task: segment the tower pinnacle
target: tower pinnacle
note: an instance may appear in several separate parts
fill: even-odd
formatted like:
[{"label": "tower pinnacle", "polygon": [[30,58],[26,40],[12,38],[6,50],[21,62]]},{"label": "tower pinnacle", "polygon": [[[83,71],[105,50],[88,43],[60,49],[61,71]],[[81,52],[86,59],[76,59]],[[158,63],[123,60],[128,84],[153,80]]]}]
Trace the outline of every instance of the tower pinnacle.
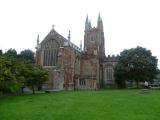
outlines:
[{"label": "tower pinnacle", "polygon": [[91,21],[89,21],[88,26],[89,30],[90,29],[92,28],[91,23]]},{"label": "tower pinnacle", "polygon": [[100,12],[98,15],[98,22],[100,22],[101,21]]},{"label": "tower pinnacle", "polygon": [[82,51],[82,40],[80,40],[80,48]]},{"label": "tower pinnacle", "polygon": [[70,34],[70,31],[69,29],[68,40],[69,42],[71,38]]},{"label": "tower pinnacle", "polygon": [[39,41],[39,33],[37,36],[37,44],[35,48],[38,49],[39,49],[39,44],[40,46]]},{"label": "tower pinnacle", "polygon": [[85,27],[85,31],[87,31],[87,30],[91,29],[91,23],[88,19],[88,13],[86,17]]},{"label": "tower pinnacle", "polygon": [[37,36],[37,45],[39,45],[39,33]]},{"label": "tower pinnacle", "polygon": [[103,30],[103,24],[102,20],[100,16],[100,12],[98,16],[97,27],[98,29]]},{"label": "tower pinnacle", "polygon": [[88,15],[87,13],[85,24],[88,24]]}]

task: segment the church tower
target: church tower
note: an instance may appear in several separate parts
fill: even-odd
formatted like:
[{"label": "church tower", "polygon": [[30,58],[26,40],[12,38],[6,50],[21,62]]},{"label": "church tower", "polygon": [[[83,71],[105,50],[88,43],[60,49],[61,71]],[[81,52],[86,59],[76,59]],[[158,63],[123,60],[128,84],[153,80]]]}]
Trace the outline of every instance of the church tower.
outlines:
[{"label": "church tower", "polygon": [[91,24],[90,20],[88,19],[88,15],[87,15],[85,24],[84,45],[84,51],[81,56],[81,68],[79,86],[80,89],[96,89],[100,87],[101,87],[102,75],[102,63],[104,59],[105,55],[104,40],[103,23],[101,18],[100,15],[98,16],[97,25],[96,27],[92,27]]},{"label": "church tower", "polygon": [[103,24],[102,20],[100,16],[100,14],[99,14],[97,22],[97,27],[93,27],[92,29],[91,24],[91,23],[88,19],[88,15],[87,15],[85,24],[85,28],[84,43],[84,50],[86,53],[87,54],[94,55],[98,56],[98,57],[100,61],[104,58],[105,54],[105,46],[104,39]]}]

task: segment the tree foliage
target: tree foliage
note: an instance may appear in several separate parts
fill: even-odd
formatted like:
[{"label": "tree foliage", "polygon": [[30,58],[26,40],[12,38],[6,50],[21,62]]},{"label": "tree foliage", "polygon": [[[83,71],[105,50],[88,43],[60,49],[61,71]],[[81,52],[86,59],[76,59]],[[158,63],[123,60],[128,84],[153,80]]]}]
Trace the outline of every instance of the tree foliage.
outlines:
[{"label": "tree foliage", "polygon": [[3,52],[0,48],[0,57],[3,53]]},{"label": "tree foliage", "polygon": [[10,57],[18,58],[17,57],[17,51],[14,49],[10,48],[4,55]]},{"label": "tree foliage", "polygon": [[123,66],[125,65],[118,63],[120,64],[117,64],[114,68],[114,74],[116,82],[117,82],[118,88],[125,88],[126,87],[125,83],[127,76],[125,75],[128,75],[127,72],[128,71],[126,67]]},{"label": "tree foliage", "polygon": [[0,91],[7,92],[14,92],[18,91],[19,87],[21,86],[21,82],[19,78],[20,78],[19,69],[20,71],[20,63],[15,59],[9,59],[8,57],[2,56],[0,58]]},{"label": "tree foliage", "polygon": [[[19,91],[23,85],[26,85],[32,88],[34,94],[34,87],[37,86],[37,87],[42,85],[43,83],[44,82],[49,79],[49,76],[47,71],[40,66],[38,66],[28,60],[28,58],[20,59],[17,55],[17,54],[16,50],[12,49],[9,49],[7,52],[1,55],[0,56],[0,91],[3,92],[10,92],[15,93]],[[25,54],[21,54],[24,55],[25,57]]]},{"label": "tree foliage", "polygon": [[120,53],[119,60],[118,64],[116,65],[114,69],[115,71],[115,77],[116,81],[124,81],[128,80],[129,81],[133,81],[137,83],[137,84],[142,81],[152,81],[155,77],[156,79],[157,72],[158,74],[157,63],[158,61],[154,55],[153,57],[151,51],[141,47],[136,47],[131,49],[125,50]]}]

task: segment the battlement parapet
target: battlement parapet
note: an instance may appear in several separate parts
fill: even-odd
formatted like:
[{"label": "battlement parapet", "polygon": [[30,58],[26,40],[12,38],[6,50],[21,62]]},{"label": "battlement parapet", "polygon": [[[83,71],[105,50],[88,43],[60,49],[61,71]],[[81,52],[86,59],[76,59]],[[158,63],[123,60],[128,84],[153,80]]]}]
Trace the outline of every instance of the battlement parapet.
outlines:
[{"label": "battlement parapet", "polygon": [[105,61],[116,62],[118,62],[118,59],[119,55],[108,55],[107,57],[106,55]]}]

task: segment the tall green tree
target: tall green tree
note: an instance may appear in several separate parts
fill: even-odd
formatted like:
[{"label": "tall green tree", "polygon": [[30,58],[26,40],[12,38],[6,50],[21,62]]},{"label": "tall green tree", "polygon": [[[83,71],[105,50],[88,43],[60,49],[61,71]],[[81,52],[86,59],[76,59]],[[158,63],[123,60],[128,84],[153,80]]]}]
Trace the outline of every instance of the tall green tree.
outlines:
[{"label": "tall green tree", "polygon": [[157,63],[158,61],[156,57],[152,55],[151,51],[146,49],[147,48],[139,47],[135,47],[137,48],[133,48],[126,50],[125,50],[120,53],[119,60],[118,64],[116,65],[114,69],[115,69],[115,75],[116,81],[123,81],[121,80],[122,78],[124,82],[125,81],[127,80],[136,82],[136,83],[138,87],[139,82],[148,81],[152,82],[153,79],[157,77],[156,76],[158,72]]},{"label": "tall green tree", "polygon": [[42,67],[38,65],[34,65],[28,64],[27,67],[25,74],[26,74],[26,82],[27,86],[29,86],[32,90],[34,95],[35,93],[35,87],[37,88],[42,86],[42,85],[45,81],[49,80],[49,75],[47,70],[42,68]]},{"label": "tall green tree", "polygon": [[21,51],[19,55],[19,58],[29,61],[33,63],[35,62],[34,56],[34,52],[31,50],[28,49]]}]

